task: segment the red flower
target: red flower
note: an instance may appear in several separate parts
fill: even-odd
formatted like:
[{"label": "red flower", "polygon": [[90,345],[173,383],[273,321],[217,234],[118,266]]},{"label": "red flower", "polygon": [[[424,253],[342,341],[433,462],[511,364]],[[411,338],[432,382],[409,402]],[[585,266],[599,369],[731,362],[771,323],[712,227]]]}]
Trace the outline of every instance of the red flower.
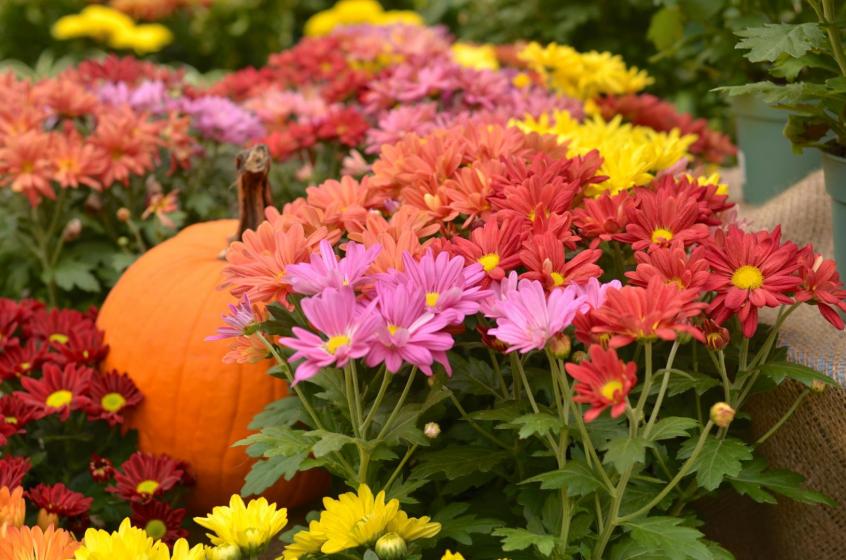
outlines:
[{"label": "red flower", "polygon": [[59,354],[52,354],[47,357],[51,361],[58,364],[74,363],[94,367],[108,355],[109,347],[103,343],[104,336],[102,332],[93,327],[82,327],[81,325],[70,333],[65,344],[54,344],[54,348],[59,350]]},{"label": "red flower", "polygon": [[565,248],[563,243],[550,234],[534,236],[523,244],[523,249],[520,253],[520,258],[529,271],[524,273],[521,277],[542,282],[547,290],[575,283],[582,284],[592,277],[597,277],[602,273],[602,269],[595,264],[603,252],[598,249],[586,249],[577,253],[568,261],[565,256]]},{"label": "red flower", "polygon": [[722,223],[719,214],[733,207],[735,203],[729,202],[727,193],[720,194],[720,187],[716,184],[700,184],[701,178],[691,178],[687,176],[675,177],[671,175],[665,175],[653,181],[653,186],[658,197],[673,197],[684,199],[696,200],[699,207],[698,221],[710,225],[716,226]]},{"label": "red flower", "polygon": [[107,487],[107,491],[114,494],[127,501],[139,503],[146,503],[174,487],[180,480],[183,474],[176,460],[166,455],[155,455],[139,452],[135,453],[125,462],[121,466],[120,471],[115,473],[116,486]]},{"label": "red flower", "polygon": [[168,504],[157,501],[152,501],[146,504],[132,503],[132,509],[131,522],[133,526],[143,529],[147,535],[155,540],[159,540],[171,546],[177,539],[187,537],[189,532],[181,526],[186,513],[185,508],[174,509]]},{"label": "red flower", "polygon": [[681,242],[674,242],[671,246],[658,248],[648,252],[635,252],[634,256],[638,264],[635,271],[631,271],[624,273],[630,280],[632,285],[647,286],[650,280],[655,276],[665,283],[675,285],[681,289],[702,289],[709,277],[708,263],[704,260],[702,248],[698,248],[689,254],[685,251]]},{"label": "red flower", "polygon": [[592,345],[589,349],[589,359],[578,363],[566,363],[566,370],[576,380],[575,389],[576,394],[573,398],[574,402],[589,404],[590,408],[584,414],[585,421],[590,422],[596,419],[606,408],[611,407],[611,417],[616,418],[625,412],[628,405],[628,395],[637,382],[635,362],[626,363],[619,359],[614,349],[603,350],[599,345]]},{"label": "red flower", "polygon": [[736,314],[742,325],[744,336],[751,337],[757,328],[758,320],[758,309],[762,307],[773,307],[793,302],[787,294],[797,288],[803,280],[794,273],[802,266],[797,257],[797,246],[791,242],[780,243],[780,226],[771,233],[763,230],[756,233],[745,232],[732,225],[727,232],[718,230],[711,242],[706,245],[705,256],[711,266],[711,273],[706,289],[718,292],[709,308],[715,321],[721,324],[730,316]]},{"label": "red flower", "polygon": [[25,326],[25,334],[50,343],[51,347],[58,350],[68,342],[71,333],[81,328],[94,328],[93,320],[89,319],[81,312],[70,309],[56,309],[50,310],[40,309],[33,316],[29,325]]},{"label": "red flower", "polygon": [[39,484],[26,492],[27,498],[37,507],[62,518],[71,518],[81,516],[88,512],[94,499],[71,490],[61,483],[57,483],[50,486]]},{"label": "red flower", "polygon": [[834,261],[830,259],[825,259],[820,255],[815,254],[812,247],[808,246],[799,252],[799,275],[801,279],[801,283],[795,294],[796,300],[802,302],[810,302],[816,305],[824,318],[837,329],[844,329],[844,322],[836,310],[846,311],[846,294]]},{"label": "red flower", "polygon": [[102,483],[110,481],[114,476],[116,471],[115,470],[112,462],[107,458],[93,454],[89,462],[89,473],[94,481],[98,483]]},{"label": "red flower", "polygon": [[337,139],[343,144],[347,146],[353,147],[358,145],[364,137],[369,127],[368,123],[358,111],[352,108],[345,108],[338,110],[332,110],[319,123],[316,128],[316,134],[319,139],[324,140],[330,140]]},{"label": "red flower", "polygon": [[31,468],[31,464],[28,458],[24,457],[10,456],[0,457],[0,488],[5,487],[12,489],[22,485],[22,481]]},{"label": "red flower", "polygon": [[14,343],[17,343],[17,339],[14,338],[20,322],[20,314],[19,307],[16,302],[10,299],[0,298],[0,353],[6,347]]},{"label": "red flower", "polygon": [[520,224],[515,221],[508,221],[500,225],[493,218],[483,226],[473,230],[469,239],[455,237],[454,243],[459,254],[463,255],[468,263],[477,262],[482,265],[487,275],[486,284],[491,280],[500,280],[505,277],[507,272],[517,267],[520,263],[520,257],[519,253],[521,240],[519,233]]},{"label": "red flower", "polygon": [[625,192],[614,196],[604,194],[597,198],[586,198],[583,202],[583,206],[573,211],[573,222],[580,230],[583,237],[596,238],[605,241],[612,239],[612,237],[625,231],[628,220],[628,211],[634,204],[634,198]]},{"label": "red flower", "polygon": [[62,420],[66,420],[71,411],[85,408],[89,404],[88,392],[93,373],[91,369],[73,364],[68,364],[62,369],[53,364],[46,364],[43,369],[43,375],[41,379],[27,378],[21,378],[24,391],[17,391],[15,395],[36,409],[40,417],[52,414],[59,414]]},{"label": "red flower", "polygon": [[7,438],[25,432],[24,427],[27,423],[36,418],[37,414],[35,410],[29,405],[13,394],[8,394],[0,397],[0,445],[4,445]]},{"label": "red flower", "polygon": [[17,340],[5,347],[0,355],[0,380],[5,380],[30,376],[34,371],[38,369],[43,362],[46,354],[44,346],[38,344],[37,340],[31,339],[22,347]]},{"label": "red flower", "polygon": [[634,251],[669,245],[672,241],[680,241],[686,246],[706,238],[709,233],[707,225],[698,222],[699,214],[699,205],[695,200],[679,197],[669,197],[647,190],[639,190],[637,197],[638,204],[628,209],[628,223],[624,234],[615,235],[616,240],[632,244]]},{"label": "red flower", "polygon": [[702,341],[702,333],[689,323],[689,319],[699,313],[707,304],[695,301],[699,298],[699,290],[680,290],[675,286],[666,284],[658,278],[652,278],[647,287],[625,286],[618,290],[608,290],[604,304],[590,313],[590,320],[594,323],[591,332],[594,336],[598,335],[602,338],[608,337],[608,345],[613,348],[624,346],[636,340],[676,340],[678,332],[687,332]]},{"label": "red flower", "polygon": [[126,410],[136,407],[143,400],[143,396],[126,373],[122,374],[114,370],[107,373],[97,373],[92,378],[89,393],[90,400],[87,410],[90,419],[95,420],[99,419],[106,420],[112,426],[123,423]]},{"label": "red flower", "polygon": [[705,319],[702,323],[700,328],[704,337],[705,345],[710,349],[716,351],[724,349],[730,342],[731,337],[728,329],[722,327],[712,320],[710,319]]}]

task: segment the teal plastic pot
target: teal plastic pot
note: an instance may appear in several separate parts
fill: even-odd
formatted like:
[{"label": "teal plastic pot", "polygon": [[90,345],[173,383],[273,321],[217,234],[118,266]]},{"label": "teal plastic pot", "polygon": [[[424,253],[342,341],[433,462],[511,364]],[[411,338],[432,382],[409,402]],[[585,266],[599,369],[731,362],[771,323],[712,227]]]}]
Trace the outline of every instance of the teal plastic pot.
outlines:
[{"label": "teal plastic pot", "polygon": [[834,255],[841,278],[846,278],[846,158],[836,156],[826,153],[822,153],[822,162],[826,189],[832,200],[832,231],[834,246]]},{"label": "teal plastic pot", "polygon": [[738,140],[740,164],[744,174],[743,197],[744,201],[753,204],[761,204],[769,200],[800,180],[821,165],[821,158],[818,150],[805,149],[801,155],[794,154],[790,141],[782,134],[787,121],[787,113],[773,108],[753,96],[732,97],[732,108],[735,115]]}]

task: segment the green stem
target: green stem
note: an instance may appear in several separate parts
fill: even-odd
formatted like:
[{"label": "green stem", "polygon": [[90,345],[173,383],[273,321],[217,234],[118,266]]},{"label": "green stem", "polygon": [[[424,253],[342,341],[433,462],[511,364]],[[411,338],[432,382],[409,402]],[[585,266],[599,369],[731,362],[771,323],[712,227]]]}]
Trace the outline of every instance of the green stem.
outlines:
[{"label": "green stem", "polygon": [[492,367],[496,374],[497,375],[502,392],[503,398],[507,399],[509,395],[508,394],[508,388],[497,357],[495,352],[491,348],[487,348],[488,351]]},{"label": "green stem", "polygon": [[387,493],[389,489],[392,484],[396,479],[405,465],[417,448],[419,444],[413,444],[407,451],[393,472],[390,476],[383,489]]},{"label": "green stem", "polygon": [[353,375],[349,364],[344,367],[345,391],[351,426],[354,434],[357,439],[361,439],[360,428],[360,424],[357,418],[355,406],[353,399],[354,390],[352,381]]},{"label": "green stem", "polygon": [[678,338],[674,343],[671,349],[664,372],[662,383],[651,414],[643,433],[644,437],[648,437],[654,425],[663,402],[667,390],[673,364],[679,345]]},{"label": "green stem", "polygon": [[723,350],[718,351],[718,369],[722,379],[724,391],[724,400],[726,403],[730,403],[731,391],[731,384],[728,378],[727,370],[725,360],[725,354]]},{"label": "green stem", "polygon": [[464,420],[468,422],[474,430],[494,444],[510,452],[514,450],[483,428],[473,419],[469,415],[459,401],[452,392],[444,386],[443,390],[447,391],[448,396]]},{"label": "green stem", "polygon": [[800,303],[796,303],[785,309],[784,305],[779,311],[777,319],[766,340],[764,345],[754,358],[750,366],[754,368],[767,360],[774,344],[777,338],[781,328],[788,317],[799,307]]},{"label": "green stem", "polygon": [[[516,370],[521,379],[532,409],[535,414],[539,414],[540,410],[537,404],[521,361],[513,351],[510,355],[512,365],[512,370]],[[557,457],[562,453],[552,436],[547,432],[544,438],[553,454]]]},{"label": "green stem", "polygon": [[823,15],[824,19],[823,23],[826,29],[835,59],[841,72],[841,75],[846,76],[846,59],[840,35],[840,30],[836,26],[835,22],[836,16],[836,11],[833,0],[822,0]]},{"label": "green stem", "polygon": [[362,425],[362,433],[366,438],[367,431],[373,420],[374,416],[380,407],[391,381],[393,374],[392,375],[383,364],[383,378],[378,392],[368,414],[367,414]]},{"label": "green stem", "polygon": [[805,388],[801,394],[797,397],[792,405],[780,419],[764,434],[753,444],[756,447],[760,446],[779,430],[788,419],[792,417],[792,416],[810,392],[810,389]]},{"label": "green stem", "polygon": [[394,408],[377,436],[377,440],[381,441],[389,429],[406,400],[411,389],[415,375],[417,371],[417,367],[415,365],[410,372],[407,381],[399,398]]}]

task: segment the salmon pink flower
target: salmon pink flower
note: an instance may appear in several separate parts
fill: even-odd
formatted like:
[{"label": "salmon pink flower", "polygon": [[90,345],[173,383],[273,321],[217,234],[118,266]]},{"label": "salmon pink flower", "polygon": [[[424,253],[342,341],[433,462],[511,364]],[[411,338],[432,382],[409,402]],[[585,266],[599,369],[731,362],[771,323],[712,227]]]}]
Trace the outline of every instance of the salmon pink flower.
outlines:
[{"label": "salmon pink flower", "polygon": [[430,249],[417,261],[407,253],[403,255],[404,269],[404,276],[411,285],[422,290],[425,296],[425,307],[427,311],[448,317],[450,324],[460,324],[466,316],[476,314],[479,310],[481,301],[489,297],[493,292],[481,289],[480,283],[484,276],[484,269],[478,262],[467,266],[461,256],[451,256],[445,251],[439,252],[436,257]]},{"label": "salmon pink flower", "polygon": [[183,474],[176,460],[166,455],[154,455],[138,451],[122,464],[119,471],[115,473],[115,486],[108,487],[107,491],[127,501],[134,503],[147,503],[155,497],[163,494],[175,486],[180,480]]},{"label": "salmon pink flower", "polygon": [[124,413],[141,404],[143,396],[128,374],[113,371],[102,373],[96,373],[92,378],[89,393],[90,400],[87,410],[89,418],[93,420],[105,420],[112,426],[124,423]]},{"label": "salmon pink flower", "polygon": [[601,283],[595,276],[589,279],[584,283],[575,285],[578,290],[580,295],[584,297],[588,309],[595,309],[601,307],[605,300],[608,289],[618,289],[622,287],[621,281],[615,279],[605,283]]},{"label": "salmon pink flower", "polygon": [[51,485],[39,484],[26,492],[27,497],[36,507],[62,519],[82,516],[88,512],[94,499],[69,489],[62,482]]},{"label": "salmon pink flower", "polygon": [[584,415],[585,422],[592,422],[607,408],[611,407],[611,417],[616,418],[623,414],[628,406],[628,395],[636,383],[636,363],[621,361],[614,349],[605,350],[598,345],[593,345],[588,349],[589,359],[580,363],[566,363],[566,371],[577,381],[574,388],[576,393],[572,399],[576,402],[591,405]]},{"label": "salmon pink flower", "polygon": [[820,255],[815,254],[812,247],[808,246],[799,252],[799,258],[800,265],[799,274],[802,282],[795,294],[796,300],[802,302],[808,302],[817,306],[822,316],[836,328],[842,330],[844,326],[844,322],[837,310],[846,312],[846,294],[834,261],[830,259],[825,259]]},{"label": "salmon pink flower", "polygon": [[376,302],[381,319],[375,331],[375,336],[370,349],[366,356],[366,363],[371,367],[384,362],[389,372],[396,373],[402,367],[403,361],[419,368],[427,375],[432,375],[432,362],[436,361],[442,364],[448,373],[452,371],[446,356],[446,351],[453,347],[454,341],[451,335],[443,331],[452,316],[448,314],[437,316],[426,308],[426,295],[420,287],[399,282],[381,281],[376,284]]},{"label": "salmon pink flower", "polygon": [[655,248],[648,252],[642,251],[635,252],[634,256],[638,264],[635,271],[630,271],[625,273],[632,285],[647,286],[653,277],[657,277],[667,284],[672,284],[682,289],[693,289],[702,290],[710,275],[708,264],[703,257],[703,250],[699,247],[688,254],[680,241],[675,241],[670,246]]},{"label": "salmon pink flower", "polygon": [[85,185],[95,190],[103,190],[97,178],[103,171],[103,161],[98,156],[97,150],[94,145],[85,142],[74,128],[64,134],[58,134],[54,136],[50,155],[53,163],[53,179],[63,188],[76,188],[81,185]]},{"label": "salmon pink flower", "polygon": [[312,325],[325,336],[326,340],[302,327],[292,327],[293,337],[280,337],[279,343],[296,351],[289,361],[303,361],[296,367],[295,382],[311,378],[322,368],[332,365],[343,367],[352,359],[363,357],[371,351],[371,341],[378,326],[379,319],[375,309],[376,301],[364,307],[359,305],[351,288],[334,289],[329,287],[316,296],[302,300],[301,304],[303,312]]},{"label": "salmon pink flower", "polygon": [[43,368],[43,376],[39,379],[27,377],[20,379],[24,390],[13,393],[24,402],[33,406],[41,417],[53,414],[58,414],[62,420],[67,420],[71,411],[85,408],[90,402],[88,395],[91,379],[94,372],[89,368],[72,364],[66,364],[63,370],[53,364],[46,364]]},{"label": "salmon pink flower", "polygon": [[322,240],[319,246],[319,254],[313,252],[310,257],[310,262],[289,265],[286,270],[285,280],[292,286],[294,292],[307,295],[314,295],[328,288],[341,289],[347,286],[354,289],[369,281],[367,272],[382,248],[377,244],[366,248],[358,243],[350,242],[346,244],[344,258],[338,259],[330,242]]},{"label": "salmon pink flower", "polygon": [[30,130],[19,135],[6,137],[0,148],[0,186],[8,185],[12,191],[23,193],[27,198],[32,206],[37,206],[43,196],[55,200],[56,194],[50,182],[54,171],[50,157],[51,151],[51,135],[35,130]]},{"label": "salmon pink flower", "polygon": [[531,280],[520,280],[517,289],[508,292],[503,301],[498,304],[497,328],[489,329],[488,333],[509,345],[508,352],[517,350],[523,353],[544,348],[550,339],[570,325],[575,315],[585,303],[584,297],[580,296],[578,289],[572,286],[565,288],[557,288],[546,294],[540,282]]},{"label": "salmon pink flower", "polygon": [[718,229],[711,241],[705,246],[705,258],[711,266],[711,273],[706,288],[718,292],[709,308],[715,321],[721,324],[730,316],[736,315],[742,324],[744,337],[751,337],[758,328],[758,309],[762,307],[774,307],[793,302],[788,293],[799,287],[803,280],[795,273],[802,265],[797,256],[798,249],[793,242],[780,242],[780,226],[773,231],[745,232],[735,226],[730,226],[727,232]]},{"label": "salmon pink flower", "polygon": [[698,222],[699,214],[699,207],[696,201],[688,198],[670,197],[646,190],[638,190],[637,205],[628,209],[628,222],[625,232],[614,237],[616,240],[631,244],[634,251],[670,245],[672,241],[682,242],[686,247],[709,236],[708,226]]},{"label": "salmon pink flower", "polygon": [[91,143],[98,148],[100,163],[103,168],[99,181],[106,189],[118,181],[128,188],[130,176],[135,175],[142,176],[151,171],[158,156],[160,142],[159,133],[159,125],[146,119],[145,115],[137,114],[127,106],[100,111],[96,128],[90,139]]},{"label": "salmon pink flower", "polygon": [[605,241],[609,241],[615,236],[624,232],[628,223],[628,210],[635,204],[632,196],[625,192],[613,196],[604,194],[596,198],[588,198],[584,199],[581,206],[573,211],[573,221],[584,237],[595,238]]},{"label": "salmon pink flower", "polygon": [[583,283],[590,278],[599,276],[603,270],[595,263],[603,253],[598,249],[585,249],[575,254],[568,261],[565,255],[565,246],[560,240],[550,233],[535,235],[524,243],[520,256],[523,263],[529,270],[521,276],[524,278],[541,281],[547,290],[567,285]]},{"label": "salmon pink flower", "polygon": [[455,238],[454,243],[458,253],[464,256],[468,263],[477,262],[482,266],[487,276],[486,282],[503,279],[508,271],[517,267],[520,263],[519,249],[521,240],[519,232],[520,224],[516,221],[507,221],[500,225],[497,221],[492,219],[483,226],[473,230],[469,239]]},{"label": "salmon pink flower", "polygon": [[15,456],[5,456],[0,459],[0,487],[15,488],[21,486],[24,478],[31,468],[31,464],[28,458]]}]

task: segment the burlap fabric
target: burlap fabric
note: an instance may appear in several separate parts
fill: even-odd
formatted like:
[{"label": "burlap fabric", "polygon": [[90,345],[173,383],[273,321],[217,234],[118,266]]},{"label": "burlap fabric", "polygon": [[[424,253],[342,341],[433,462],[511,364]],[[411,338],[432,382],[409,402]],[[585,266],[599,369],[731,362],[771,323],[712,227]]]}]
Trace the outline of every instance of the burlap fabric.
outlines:
[{"label": "burlap fabric", "polygon": [[[819,394],[812,394],[785,426],[759,449],[774,467],[787,468],[805,475],[810,486],[827,494],[841,504],[846,504],[846,389],[846,336],[825,322],[814,307],[806,306],[797,311],[786,323],[780,341],[789,347],[790,359],[826,373],[838,381],[842,387]],[[833,508],[801,505],[785,498],[775,506],[763,506],[728,494],[703,502],[703,511],[708,521],[708,533],[734,553],[739,560],[837,560],[846,559],[846,506]],[[811,242],[823,255],[832,256],[830,200],[825,192],[822,171],[817,171],[768,203],[757,207],[739,204],[737,217],[747,228],[768,229],[781,224],[783,236],[801,245]],[[789,383],[775,392],[754,398],[748,406],[753,418],[750,437],[757,438],[778,420],[802,390],[801,385]],[[740,194],[739,175],[735,170],[724,174],[735,196]]]}]

